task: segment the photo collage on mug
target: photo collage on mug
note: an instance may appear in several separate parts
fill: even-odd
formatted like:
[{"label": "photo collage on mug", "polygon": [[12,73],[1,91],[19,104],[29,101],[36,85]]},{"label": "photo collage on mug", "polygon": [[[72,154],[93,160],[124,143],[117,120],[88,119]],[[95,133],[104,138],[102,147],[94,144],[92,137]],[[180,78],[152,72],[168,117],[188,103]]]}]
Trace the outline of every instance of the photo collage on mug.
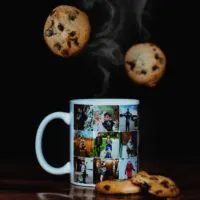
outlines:
[{"label": "photo collage on mug", "polygon": [[138,138],[139,134],[138,125],[138,118],[137,107],[133,105],[123,105],[117,106],[113,105],[107,106],[109,105],[74,105],[74,178],[74,182],[85,184],[94,184],[104,180],[121,179],[127,179],[133,176],[137,171]]}]

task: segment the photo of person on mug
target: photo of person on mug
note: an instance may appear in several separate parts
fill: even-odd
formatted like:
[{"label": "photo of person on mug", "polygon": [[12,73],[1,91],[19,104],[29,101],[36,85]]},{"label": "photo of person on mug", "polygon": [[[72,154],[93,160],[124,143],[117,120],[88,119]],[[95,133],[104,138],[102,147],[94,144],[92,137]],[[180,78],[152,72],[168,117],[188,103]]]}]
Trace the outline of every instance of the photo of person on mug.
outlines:
[{"label": "photo of person on mug", "polygon": [[75,179],[74,177],[75,182],[87,184],[85,183],[93,183],[93,158],[77,157],[75,157],[74,162],[74,175]]},{"label": "photo of person on mug", "polygon": [[94,146],[93,141],[93,133],[90,131],[75,131],[74,134],[74,152],[75,156],[88,157],[92,157],[93,155],[93,150]]},{"label": "photo of person on mug", "polygon": [[119,128],[120,126],[120,131],[125,132],[127,132],[135,130],[137,127],[136,121],[137,117],[137,111],[135,107],[133,106],[128,106],[122,105],[124,106],[120,106],[120,123]]},{"label": "photo of person on mug", "polygon": [[132,157],[128,159],[120,159],[119,162],[119,179],[128,179],[132,177],[136,172],[137,174],[137,157]]},{"label": "photo of person on mug", "polygon": [[135,169],[131,161],[129,160],[126,165],[125,171],[125,175],[126,175],[128,179],[132,177],[134,175]]},{"label": "photo of person on mug", "polygon": [[120,140],[120,133],[118,132],[93,132],[94,136],[94,145],[93,154],[94,156],[102,158],[102,159],[107,158],[112,158],[114,159],[119,158]]},{"label": "photo of person on mug", "polygon": [[84,130],[84,126],[85,122],[86,121],[88,117],[87,114],[88,106],[82,105],[76,105],[74,109],[74,129],[77,130]]},{"label": "photo of person on mug", "polygon": [[109,112],[105,112],[107,113],[104,113],[104,119],[103,124],[104,128],[108,131],[113,131],[118,128],[118,120],[114,121],[113,119],[112,121],[112,117],[110,113]]},{"label": "photo of person on mug", "polygon": [[99,157],[100,157],[100,154],[102,146],[103,140],[100,132],[99,132],[95,139],[95,151],[96,149],[95,153],[96,151],[96,156]]},{"label": "photo of person on mug", "polygon": [[119,127],[119,107],[117,106],[102,106],[104,105],[100,106],[93,107],[93,131],[106,132],[114,131],[118,131]]},{"label": "photo of person on mug", "polygon": [[80,182],[82,183],[86,183],[86,178],[87,174],[86,171],[86,167],[85,160],[82,160],[81,167],[81,176],[82,178]]},{"label": "photo of person on mug", "polygon": [[96,159],[95,158],[94,165],[94,182],[96,183],[101,182],[105,180],[110,180],[117,179],[118,177],[118,166],[119,160],[116,159],[116,160]]},{"label": "photo of person on mug", "polygon": [[120,145],[121,143],[120,152],[120,157],[123,158],[128,158],[133,157],[137,155],[137,138],[138,134],[137,131],[133,131],[131,132],[122,132],[121,135],[121,140]]},{"label": "photo of person on mug", "polygon": [[100,181],[101,183],[104,179],[104,177],[106,173],[106,165],[105,161],[102,161],[100,165],[98,167],[98,172],[100,176]]},{"label": "photo of person on mug", "polygon": [[103,120],[104,122],[102,115],[102,111],[98,110],[96,110],[95,112],[94,110],[93,121],[93,125],[92,123],[93,131],[105,132],[106,130],[104,126],[103,125]]}]

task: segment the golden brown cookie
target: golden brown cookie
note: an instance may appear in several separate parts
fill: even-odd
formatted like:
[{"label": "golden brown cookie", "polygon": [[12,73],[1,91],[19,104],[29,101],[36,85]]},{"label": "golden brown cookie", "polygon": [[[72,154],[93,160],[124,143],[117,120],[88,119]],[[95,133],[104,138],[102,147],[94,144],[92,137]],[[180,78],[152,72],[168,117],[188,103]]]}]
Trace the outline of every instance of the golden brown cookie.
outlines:
[{"label": "golden brown cookie", "polygon": [[174,181],[167,177],[158,175],[151,175],[144,171],[140,171],[142,172],[139,172],[135,175],[132,178],[132,182],[137,185],[140,185],[142,189],[142,187],[143,187],[147,188],[148,192],[153,195],[160,197],[167,197],[169,198],[176,197],[180,194],[180,190],[179,189],[176,185]]},{"label": "golden brown cookie", "polygon": [[96,191],[100,193],[107,194],[135,194],[140,192],[141,190],[141,188],[133,183],[131,179],[127,180],[108,180],[100,182],[96,184]]},{"label": "golden brown cookie", "polygon": [[139,43],[141,44],[132,45],[134,46],[130,47],[126,53],[125,58],[125,68],[128,75],[132,80],[138,84],[143,85],[145,85],[149,87],[153,87],[157,85],[158,82],[164,74],[166,66],[166,58],[163,52],[159,47],[154,44],[150,43]]},{"label": "golden brown cookie", "polygon": [[89,19],[86,13],[80,10],[75,7],[66,5],[60,5],[52,10],[47,19],[44,26],[44,33],[43,31],[45,41],[48,46],[53,53],[59,56],[64,57],[68,57],[73,55],[79,52],[84,48],[88,41],[90,36],[91,27],[90,26]]}]

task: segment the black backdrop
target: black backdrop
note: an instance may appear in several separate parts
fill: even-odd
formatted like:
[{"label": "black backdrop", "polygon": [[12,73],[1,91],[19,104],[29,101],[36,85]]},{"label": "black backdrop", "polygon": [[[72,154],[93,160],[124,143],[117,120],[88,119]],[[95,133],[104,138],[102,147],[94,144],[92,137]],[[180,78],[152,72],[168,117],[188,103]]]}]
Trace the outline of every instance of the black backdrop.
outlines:
[{"label": "black backdrop", "polygon": [[[5,45],[3,57],[5,61],[2,67],[5,74],[3,84],[2,107],[5,112],[3,116],[0,145],[0,157],[2,163],[20,161],[27,162],[36,160],[34,148],[35,133],[40,122],[47,114],[57,111],[69,111],[68,101],[72,98],[93,98],[95,93],[100,92],[103,74],[97,68],[97,59],[90,59],[88,52],[84,53],[73,58],[65,59],[58,58],[50,52],[43,40],[43,26],[47,16],[51,9],[60,4],[69,4],[79,6],[78,1],[49,1],[43,0],[39,2],[30,2],[13,5],[10,18],[6,17],[5,30],[6,40],[2,40]],[[129,46],[142,40],[153,42],[160,46],[167,56],[167,71],[160,83],[154,88],[139,87],[130,81],[124,72],[123,65],[112,71],[110,86],[108,92],[102,97],[127,98],[137,98],[141,99],[140,114],[141,153],[146,156],[161,158],[195,157],[199,155],[198,128],[198,71],[198,53],[195,49],[198,45],[198,41],[195,18],[194,5],[184,5],[178,1],[172,2],[155,0],[148,3],[148,11],[145,23],[150,35],[149,39],[140,37],[133,27],[134,20],[128,20],[120,36],[122,50],[123,54]],[[68,158],[68,127],[58,120],[49,125],[44,140],[44,150],[49,162],[56,166],[62,165]],[[103,18],[103,6],[98,9],[89,13],[93,27],[97,29]]]}]

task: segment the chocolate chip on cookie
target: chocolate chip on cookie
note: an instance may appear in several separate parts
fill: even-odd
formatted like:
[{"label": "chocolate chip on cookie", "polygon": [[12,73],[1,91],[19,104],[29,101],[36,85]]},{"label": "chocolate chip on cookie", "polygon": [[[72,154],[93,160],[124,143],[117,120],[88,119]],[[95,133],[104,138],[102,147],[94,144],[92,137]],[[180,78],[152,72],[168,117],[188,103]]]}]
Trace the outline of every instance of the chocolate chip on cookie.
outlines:
[{"label": "chocolate chip on cookie", "polygon": [[79,46],[78,38],[76,38],[72,41],[74,41],[75,46]]},{"label": "chocolate chip on cookie", "polygon": [[164,180],[159,183],[165,187],[165,188],[169,188],[169,182],[166,180]]},{"label": "chocolate chip on cookie", "polygon": [[62,47],[60,43],[58,42],[54,44],[54,47],[59,51],[60,51]]},{"label": "chocolate chip on cookie", "polygon": [[147,73],[147,71],[145,70],[141,70],[140,74],[146,75]]},{"label": "chocolate chip on cookie", "polygon": [[68,19],[72,21],[74,21],[77,17],[76,13],[72,12],[70,12],[68,16]]},{"label": "chocolate chip on cookie", "polygon": [[75,31],[71,31],[69,34],[72,39],[76,34],[76,32]]},{"label": "chocolate chip on cookie", "polygon": [[127,61],[127,63],[130,67],[130,68],[132,71],[135,67],[135,62],[133,61]]},{"label": "chocolate chip on cookie", "polygon": [[157,52],[155,55],[155,59],[158,60],[162,65],[164,62],[164,58],[163,60],[162,56],[160,56]]},{"label": "chocolate chip on cookie", "polygon": [[50,27],[48,30],[47,28],[45,35],[48,37],[50,37],[56,34]]},{"label": "chocolate chip on cookie", "polygon": [[155,71],[160,68],[156,65],[155,64],[152,68],[153,71]]},{"label": "chocolate chip on cookie", "polygon": [[106,185],[104,186],[105,190],[109,191],[111,187],[108,185]]},{"label": "chocolate chip on cookie", "polygon": [[60,22],[57,27],[58,27],[58,28],[61,32],[64,31],[64,24],[63,26]]},{"label": "chocolate chip on cookie", "polygon": [[64,57],[68,57],[69,55],[69,53],[67,49],[63,49],[62,52],[61,52]]}]

